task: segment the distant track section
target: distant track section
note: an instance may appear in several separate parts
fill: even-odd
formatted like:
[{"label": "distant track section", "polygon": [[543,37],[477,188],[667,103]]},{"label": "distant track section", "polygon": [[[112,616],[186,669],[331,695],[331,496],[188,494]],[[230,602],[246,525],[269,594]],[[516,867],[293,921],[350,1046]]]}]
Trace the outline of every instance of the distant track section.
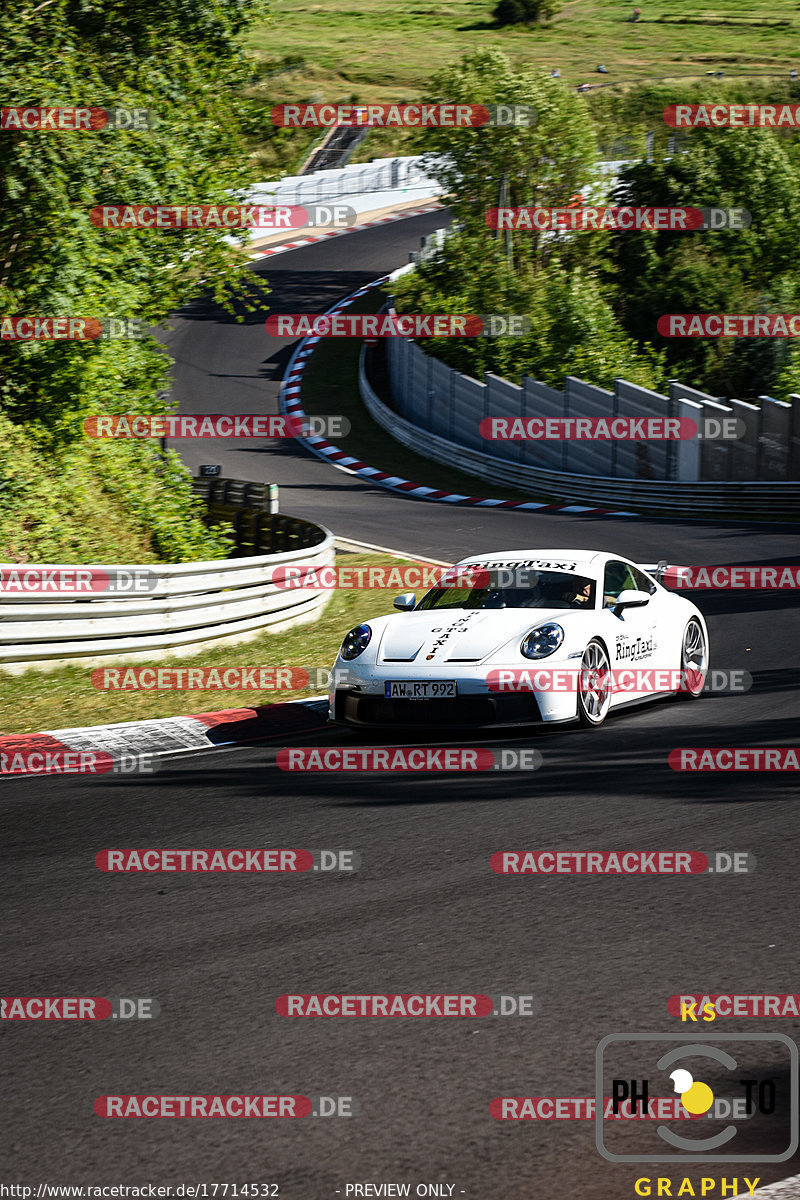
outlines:
[{"label": "distant track section", "polygon": [[332,126],[322,142],[310,155],[302,167],[300,174],[307,175],[319,170],[339,168],[346,165],[352,153],[364,139],[368,131],[368,126]]}]

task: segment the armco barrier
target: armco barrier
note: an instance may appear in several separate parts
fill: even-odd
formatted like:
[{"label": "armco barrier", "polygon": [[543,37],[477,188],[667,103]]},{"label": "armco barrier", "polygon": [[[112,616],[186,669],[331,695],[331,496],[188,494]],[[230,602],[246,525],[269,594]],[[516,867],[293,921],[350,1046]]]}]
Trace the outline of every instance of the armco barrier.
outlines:
[{"label": "armco barrier", "polygon": [[303,205],[307,203],[326,203],[339,198],[401,190],[433,196],[440,190],[431,165],[421,156],[374,159],[368,163],[361,163],[325,170],[316,170],[307,175],[288,177],[281,180],[258,182],[247,188],[247,202],[252,203]]},{"label": "armco barrier", "polygon": [[[255,512],[247,515],[255,524],[258,537],[289,549],[218,561],[148,566],[158,580],[152,592],[106,598],[74,599],[68,594],[18,595],[0,591],[0,620],[3,632],[0,648],[0,670],[16,675],[32,669],[49,670],[67,664],[98,665],[122,661],[150,661],[154,655],[190,655],[208,647],[246,641],[265,629],[273,633],[316,618],[331,594],[317,589],[283,589],[270,582],[274,567],[302,560],[322,567],[334,563],[334,536],[324,527],[281,515]],[[126,564],[108,570],[143,570]],[[214,481],[215,487],[234,481]],[[8,568],[26,564],[3,564]]]},{"label": "armco barrier", "polygon": [[[441,188],[437,176],[437,165],[444,160],[436,155],[423,155],[377,158],[367,163],[359,163],[313,171],[277,180],[258,182],[248,187],[246,197],[249,203],[291,204],[325,203],[338,198],[403,190],[433,196],[441,194]],[[627,159],[601,160],[596,164],[600,173],[612,181],[623,167],[636,160]],[[314,153],[331,143],[333,136],[331,132],[315,148]],[[308,157],[304,165],[304,171],[313,165]]]},{"label": "armco barrier", "polygon": [[432,460],[482,478],[532,492],[536,497],[592,506],[617,507],[637,512],[646,512],[685,517],[712,515],[764,520],[796,519],[800,514],[800,482],[720,481],[692,482],[596,477],[534,467],[498,458],[478,450],[468,448],[409,421],[392,410],[376,395],[368,380],[365,368],[366,345],[359,360],[359,381],[361,397],[372,419],[400,443]]}]

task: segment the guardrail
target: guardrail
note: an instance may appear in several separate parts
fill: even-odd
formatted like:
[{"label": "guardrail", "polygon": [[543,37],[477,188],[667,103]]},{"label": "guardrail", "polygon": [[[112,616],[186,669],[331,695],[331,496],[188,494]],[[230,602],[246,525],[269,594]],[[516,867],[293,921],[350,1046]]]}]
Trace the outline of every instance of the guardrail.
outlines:
[{"label": "guardrail", "polygon": [[302,205],[308,202],[326,202],[334,199],[371,193],[378,194],[399,189],[431,196],[438,195],[441,190],[428,163],[423,163],[423,156],[405,156],[401,157],[375,159],[367,163],[358,163],[279,180],[254,183],[247,188],[247,199],[249,203],[287,204]]},{"label": "guardrail", "polygon": [[[0,670],[12,674],[78,664],[92,666],[125,661],[151,661],[155,655],[192,655],[213,645],[226,645],[248,640],[264,629],[274,633],[316,619],[332,593],[314,589],[283,589],[271,582],[274,568],[299,561],[322,567],[334,563],[334,536],[325,528],[300,519],[235,506],[234,496],[250,498],[247,489],[268,490],[264,485],[250,485],[228,480],[197,480],[194,486],[222,493],[230,503],[218,503],[212,494],[208,512],[213,520],[238,512],[242,546],[270,546],[270,551],[217,561],[147,566],[126,564],[105,567],[108,572],[152,572],[156,585],[145,593],[75,598],[74,591],[27,594],[0,592],[0,619],[4,631],[0,651]],[[75,568],[49,564],[35,567],[40,572]],[[4,570],[16,568],[22,572],[31,564],[4,564]]]},{"label": "guardrail", "polygon": [[[436,175],[436,165],[441,159],[428,154],[378,158],[362,163],[313,170],[312,156],[332,145],[336,131],[348,129],[366,134],[369,127],[332,126],[321,142],[316,145],[305,161],[300,174],[281,179],[254,183],[247,188],[248,202],[264,201],[273,204],[303,204],[307,202],[324,202],[341,197],[401,189],[423,191],[430,195],[441,195],[441,187]],[[612,178],[634,159],[601,160],[597,164],[600,173]],[[348,154],[355,148],[345,139]]]},{"label": "guardrail", "polygon": [[443,464],[482,478],[532,492],[537,499],[565,501],[579,505],[610,507],[622,510],[689,517],[714,515],[759,520],[796,519],[800,514],[800,482],[760,481],[681,482],[587,476],[536,468],[503,460],[479,451],[467,448],[409,421],[392,410],[376,395],[367,378],[365,361],[368,347],[363,345],[359,361],[359,382],[361,398],[372,419],[396,440],[416,452]]}]

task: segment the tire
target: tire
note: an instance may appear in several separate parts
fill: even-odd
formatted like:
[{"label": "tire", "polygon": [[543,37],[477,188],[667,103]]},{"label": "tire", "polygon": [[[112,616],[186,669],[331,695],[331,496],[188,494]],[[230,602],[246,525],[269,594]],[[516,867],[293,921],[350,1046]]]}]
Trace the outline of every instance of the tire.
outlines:
[{"label": "tire", "polygon": [[586,728],[595,728],[603,723],[608,713],[612,695],[612,688],[610,664],[606,650],[599,640],[593,638],[588,644],[581,659],[579,685],[577,695],[577,713],[580,724]]},{"label": "tire", "polygon": [[686,626],[681,645],[681,667],[682,679],[679,697],[697,701],[702,694],[709,662],[708,642],[702,626],[696,617],[692,617]]}]

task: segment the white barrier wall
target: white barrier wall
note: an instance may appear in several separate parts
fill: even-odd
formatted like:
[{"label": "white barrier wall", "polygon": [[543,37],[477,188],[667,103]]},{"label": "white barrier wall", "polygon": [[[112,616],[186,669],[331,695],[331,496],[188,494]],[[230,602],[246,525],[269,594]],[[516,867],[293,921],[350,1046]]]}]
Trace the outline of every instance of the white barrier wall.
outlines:
[{"label": "white barrier wall", "polygon": [[[618,378],[612,392],[571,376],[566,379],[563,393],[525,376],[520,387],[487,372],[484,382],[465,376],[422,352],[418,345],[404,338],[386,339],[389,375],[396,412],[409,422],[472,451],[478,451],[503,462],[580,475],[608,478],[665,481],[792,481],[800,478],[800,397],[792,404],[761,396],[759,408],[737,400],[723,401],[673,380],[667,397]],[[744,423],[744,436],[738,440],[522,441],[484,440],[479,433],[479,422],[486,417],[529,417],[614,418],[690,418],[703,428],[705,422],[738,418]]]},{"label": "white barrier wall", "polygon": [[379,158],[365,164],[350,164],[343,167],[317,171],[308,175],[288,177],[282,180],[262,182],[251,185],[247,194],[247,202],[259,203],[301,205],[307,202],[324,202],[342,197],[371,193],[391,192],[401,188],[434,196],[440,191],[437,179],[424,167],[421,155],[393,158]]},{"label": "white barrier wall", "polygon": [[[436,164],[441,160],[432,154],[373,159],[368,163],[349,164],[344,167],[320,170],[306,175],[256,183],[248,189],[247,198],[250,202],[301,204],[308,202],[323,202],[340,197],[402,189],[424,192],[432,196],[441,194],[441,189],[436,174]],[[610,186],[619,171],[632,160],[601,161],[597,162],[599,171],[606,177],[606,187]]]},{"label": "white barrier wall", "polygon": [[[473,450],[430,432],[427,427],[411,423],[383,402],[372,389],[365,370],[365,347],[361,352],[358,384],[365,407],[372,419],[398,441],[424,457],[487,480],[527,491],[538,508],[544,499],[566,501],[574,512],[586,511],[583,506],[613,508],[623,516],[646,511],[662,516],[733,516],[743,519],[796,519],[800,512],[800,482],[697,482],[700,443],[695,439],[677,442],[676,481],[613,478],[567,473],[506,460],[485,452]],[[697,420],[703,408],[692,400],[677,400],[678,414]],[[538,384],[536,390],[551,391]]]},{"label": "white barrier wall", "polygon": [[[334,537],[325,529],[326,539],[314,547],[289,552],[209,562],[171,565],[104,567],[108,572],[150,570],[158,579],[153,591],[104,599],[71,598],[75,593],[25,594],[0,593],[0,619],[4,633],[0,650],[0,670],[16,675],[30,669],[46,670],[69,664],[99,665],[123,661],[151,661],[154,654],[181,656],[194,654],[213,645],[225,645],[249,640],[265,629],[273,633],[316,618],[332,593],[317,589],[285,589],[270,581],[275,567],[302,561],[322,567],[333,564],[335,555]],[[58,571],[60,567],[37,565],[36,571]],[[3,564],[4,569],[24,569],[26,564]]]},{"label": "white barrier wall", "polygon": [[[611,474],[617,477],[630,478],[667,479],[676,477],[672,470],[675,453],[673,441],[619,441],[612,444]],[[656,417],[667,419],[673,416],[669,399],[649,389],[620,379],[615,381],[617,416],[634,419]]]},{"label": "white barrier wall", "polygon": [[768,396],[759,396],[761,417],[759,436],[759,447],[761,452],[758,470],[760,478],[771,480],[783,479],[788,477],[790,450],[791,405]]},{"label": "white barrier wall", "polygon": [[[563,415],[565,400],[564,393],[526,376],[523,380],[524,417],[555,418]],[[567,454],[568,450],[567,443],[555,441],[520,443],[522,448],[520,461],[555,471],[566,471]]]}]

